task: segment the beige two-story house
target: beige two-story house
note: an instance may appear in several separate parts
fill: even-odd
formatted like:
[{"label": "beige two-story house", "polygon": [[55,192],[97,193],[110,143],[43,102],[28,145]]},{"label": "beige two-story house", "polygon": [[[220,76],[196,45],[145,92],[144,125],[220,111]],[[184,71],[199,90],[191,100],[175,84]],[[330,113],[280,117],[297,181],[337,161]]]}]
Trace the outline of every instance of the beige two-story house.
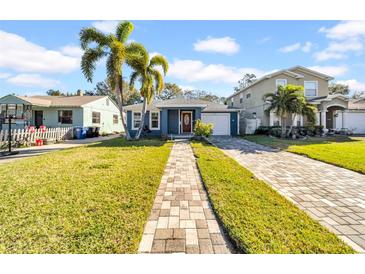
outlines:
[{"label": "beige two-story house", "polygon": [[[261,125],[266,126],[280,125],[280,120],[273,112],[269,114],[264,111],[270,104],[262,99],[265,93],[269,93],[276,92],[279,85],[285,86],[289,84],[304,86],[304,93],[308,101],[317,106],[317,125],[322,125],[327,129],[331,128],[346,127],[345,121],[352,119],[346,119],[346,115],[353,112],[349,107],[349,100],[346,96],[338,95],[329,95],[329,81],[335,79],[328,75],[300,66],[296,66],[291,68],[278,71],[264,76],[249,86],[235,93],[227,98],[227,104],[233,107],[242,109],[240,116],[240,124],[244,123],[245,118],[257,118],[261,120]],[[292,125],[301,126],[306,124],[305,118],[297,116]],[[339,123],[338,119],[339,115],[342,119]],[[361,129],[363,132],[365,129]]]}]

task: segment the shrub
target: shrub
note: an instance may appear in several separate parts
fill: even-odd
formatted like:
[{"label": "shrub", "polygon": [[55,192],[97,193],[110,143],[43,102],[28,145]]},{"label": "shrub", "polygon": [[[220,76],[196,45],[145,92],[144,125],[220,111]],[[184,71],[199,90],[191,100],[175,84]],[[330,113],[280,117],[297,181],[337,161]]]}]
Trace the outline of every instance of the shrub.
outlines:
[{"label": "shrub", "polygon": [[210,137],[213,132],[213,124],[209,123],[204,123],[200,120],[197,120],[194,127],[194,132],[196,136],[206,137]]}]

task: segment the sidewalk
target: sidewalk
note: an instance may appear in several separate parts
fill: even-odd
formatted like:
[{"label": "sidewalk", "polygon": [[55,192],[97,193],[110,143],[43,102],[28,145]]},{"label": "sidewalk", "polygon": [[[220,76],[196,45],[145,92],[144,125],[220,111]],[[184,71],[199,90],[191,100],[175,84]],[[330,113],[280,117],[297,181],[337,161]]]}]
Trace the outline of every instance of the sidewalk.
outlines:
[{"label": "sidewalk", "polygon": [[116,135],[104,136],[106,137],[100,136],[101,137],[83,139],[77,140],[67,140],[63,143],[53,144],[41,146],[36,146],[21,148],[14,149],[14,151],[19,151],[19,154],[14,155],[6,157],[0,156],[0,164],[3,164],[30,157],[32,157],[47,153],[64,149],[76,147],[93,143],[113,139],[121,136],[118,134],[114,134]]}]

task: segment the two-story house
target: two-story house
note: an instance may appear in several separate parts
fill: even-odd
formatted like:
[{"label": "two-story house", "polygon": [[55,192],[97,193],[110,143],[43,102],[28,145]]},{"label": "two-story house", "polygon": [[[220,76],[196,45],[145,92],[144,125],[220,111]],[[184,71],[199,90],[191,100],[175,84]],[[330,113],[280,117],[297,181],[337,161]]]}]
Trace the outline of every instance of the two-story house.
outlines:
[{"label": "two-story house", "polygon": [[[240,116],[240,124],[244,123],[244,118],[252,118],[256,117],[261,120],[261,125],[266,126],[280,125],[280,120],[273,112],[269,114],[264,111],[270,104],[262,99],[265,93],[269,93],[276,92],[279,85],[285,86],[289,84],[304,86],[304,94],[309,102],[317,106],[317,125],[322,125],[326,128],[352,127],[353,129],[358,128],[360,132],[365,131],[365,125],[352,124],[354,113],[349,107],[349,100],[346,96],[340,95],[329,95],[329,81],[335,79],[328,75],[300,66],[296,66],[291,68],[278,71],[264,76],[259,79],[249,86],[232,95],[227,98],[227,104],[233,107],[242,109]],[[293,121],[293,125],[301,126],[306,124],[305,118],[299,116]],[[337,121],[339,116],[342,121]],[[363,113],[359,115],[365,115],[365,111]]]}]

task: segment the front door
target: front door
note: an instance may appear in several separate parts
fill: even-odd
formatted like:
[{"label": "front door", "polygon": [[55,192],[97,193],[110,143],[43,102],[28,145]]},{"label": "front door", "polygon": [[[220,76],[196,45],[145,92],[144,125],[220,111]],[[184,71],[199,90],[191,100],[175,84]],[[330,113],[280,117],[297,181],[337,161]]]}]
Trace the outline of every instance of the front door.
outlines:
[{"label": "front door", "polygon": [[35,111],[35,127],[38,128],[42,125],[43,125],[43,111]]},{"label": "front door", "polygon": [[182,133],[191,133],[192,131],[192,113],[190,112],[182,112]]}]

